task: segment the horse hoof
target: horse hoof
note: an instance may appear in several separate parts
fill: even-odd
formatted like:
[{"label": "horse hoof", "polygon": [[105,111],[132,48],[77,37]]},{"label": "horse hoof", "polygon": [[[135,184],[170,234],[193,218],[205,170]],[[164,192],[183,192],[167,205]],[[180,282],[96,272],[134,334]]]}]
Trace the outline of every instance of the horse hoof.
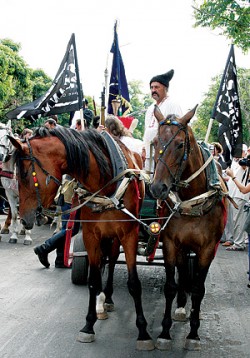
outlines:
[{"label": "horse hoof", "polygon": [[32,240],[24,240],[23,244],[26,245],[31,245],[32,244]]},{"label": "horse hoof", "polygon": [[169,339],[157,338],[157,340],[155,346],[158,350],[168,350],[168,351],[172,349],[172,341]]},{"label": "horse hoof", "polygon": [[10,238],[9,241],[9,243],[14,244],[18,243],[17,242],[17,239]]},{"label": "horse hoof", "polygon": [[114,310],[114,304],[112,303],[104,303],[104,307],[107,312],[113,312]]},{"label": "horse hoof", "polygon": [[187,317],[185,308],[181,307],[180,307],[176,309],[174,313],[173,318],[175,321],[179,321],[183,322],[187,321]]},{"label": "horse hoof", "polygon": [[100,320],[106,320],[108,317],[108,315],[106,311],[102,312],[98,312],[97,315],[97,319]]},{"label": "horse hoof", "polygon": [[186,339],[184,349],[191,351],[200,351],[201,349],[201,345],[200,340],[190,339]]},{"label": "horse hoof", "polygon": [[138,340],[137,342],[136,349],[142,351],[151,351],[155,349],[154,344],[152,340]]},{"label": "horse hoof", "polygon": [[94,341],[95,341],[95,334],[90,334],[83,332],[79,332],[77,339],[78,342],[85,343],[90,343]]}]

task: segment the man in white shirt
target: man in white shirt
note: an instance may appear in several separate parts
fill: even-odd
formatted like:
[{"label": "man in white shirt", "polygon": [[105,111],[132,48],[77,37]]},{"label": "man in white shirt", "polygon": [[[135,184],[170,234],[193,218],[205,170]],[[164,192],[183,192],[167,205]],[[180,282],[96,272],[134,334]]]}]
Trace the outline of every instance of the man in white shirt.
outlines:
[{"label": "man in white shirt", "polygon": [[145,160],[145,169],[154,172],[153,161],[153,153],[151,144],[154,138],[157,134],[158,128],[158,122],[154,115],[154,107],[156,103],[165,118],[167,115],[174,114],[179,117],[183,116],[182,115],[182,111],[179,105],[173,102],[169,97],[168,93],[169,83],[172,78],[174,74],[174,70],[171,70],[164,74],[155,76],[151,79],[150,84],[151,96],[156,102],[150,105],[146,113],[145,120],[145,128],[143,140],[145,148],[145,154],[144,152]]},{"label": "man in white shirt", "polygon": [[[222,246],[229,246],[226,251],[241,251],[245,250],[246,245],[245,240],[248,236],[246,232],[242,231],[243,225],[245,221],[246,217],[246,213],[244,210],[244,206],[249,199],[249,193],[245,194],[241,192],[233,180],[236,179],[245,186],[247,185],[248,181],[248,172],[247,167],[238,165],[239,159],[233,159],[231,166],[231,170],[233,170],[234,175],[234,179],[230,178],[231,179],[227,182],[228,186],[229,195],[233,198],[239,209],[236,209],[230,202],[227,224],[225,228],[226,241]],[[242,152],[242,158],[244,158],[246,154],[247,146],[243,143]]]}]

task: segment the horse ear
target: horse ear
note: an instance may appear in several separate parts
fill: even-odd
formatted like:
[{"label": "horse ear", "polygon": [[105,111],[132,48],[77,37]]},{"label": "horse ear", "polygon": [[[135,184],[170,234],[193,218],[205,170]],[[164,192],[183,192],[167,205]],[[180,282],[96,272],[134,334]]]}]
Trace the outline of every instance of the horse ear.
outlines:
[{"label": "horse ear", "polygon": [[20,151],[24,150],[23,149],[22,144],[20,141],[21,140],[18,140],[12,136],[9,135],[7,136],[10,141],[14,147]]},{"label": "horse ear", "polygon": [[159,122],[165,119],[158,106],[156,104],[154,107],[154,115],[158,122]]},{"label": "horse ear", "polygon": [[189,122],[193,117],[195,113],[198,106],[198,103],[194,108],[185,114],[180,120],[182,123],[186,124],[190,123]]}]

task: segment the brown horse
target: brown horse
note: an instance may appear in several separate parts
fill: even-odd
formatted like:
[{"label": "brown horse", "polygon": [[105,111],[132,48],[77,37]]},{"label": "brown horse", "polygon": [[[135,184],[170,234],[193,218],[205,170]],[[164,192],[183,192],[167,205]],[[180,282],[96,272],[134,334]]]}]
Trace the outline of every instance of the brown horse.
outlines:
[{"label": "brown horse", "polygon": [[[114,196],[119,185],[113,178],[114,168],[107,142],[102,135],[95,130],[87,130],[82,132],[58,126],[54,129],[39,128],[33,137],[29,139],[24,143],[11,139],[16,148],[16,162],[18,175],[20,200],[19,207],[21,220],[25,227],[31,229],[35,221],[39,223],[44,208],[49,208],[55,196],[63,174],[68,174],[76,179],[88,194],[97,193],[105,198],[113,198],[113,205],[109,206],[109,210],[96,209],[95,204],[82,206],[81,211],[82,230],[84,243],[88,254],[89,268],[89,304],[85,327],[79,332],[78,340],[82,342],[91,342],[95,340],[94,325],[97,319],[96,304],[97,296],[104,291],[107,301],[112,304],[113,282],[113,270],[118,257],[120,244],[123,246],[128,272],[128,289],[134,300],[136,313],[136,323],[139,333],[136,347],[141,350],[150,350],[155,348],[147,331],[147,323],[143,313],[141,298],[141,284],[137,274],[136,261],[139,223],[128,215],[128,212],[137,218],[144,195],[144,183],[139,176],[142,163],[136,162],[134,155],[122,143],[118,143],[122,156],[127,168],[118,175],[120,182],[124,178],[127,183],[127,187],[120,201]],[[109,275],[105,289],[102,288],[101,263],[103,255],[109,255]]]},{"label": "brown horse", "polygon": [[[196,141],[189,123],[195,112],[196,107],[181,118],[177,118],[172,114],[165,119],[157,106],[155,106],[155,115],[159,123],[158,134],[154,140],[155,156],[155,170],[150,192],[158,199],[160,207],[160,216],[168,220],[162,222],[163,228],[161,234],[166,275],[165,292],[166,303],[164,317],[162,323],[162,331],[157,340],[156,348],[163,350],[169,349],[171,345],[170,329],[172,324],[171,310],[173,301],[177,292],[177,302],[176,319],[186,320],[186,314],[185,307],[187,299],[187,293],[191,294],[190,332],[186,338],[185,349],[200,350],[200,339],[198,333],[200,322],[200,306],[205,293],[205,280],[211,263],[215,256],[216,250],[224,229],[226,218],[228,201],[223,194],[227,192],[224,182],[218,176],[208,153],[208,160],[203,156],[201,147]],[[205,168],[213,170],[218,181],[209,185]],[[178,284],[175,280],[175,268],[177,268],[178,276]],[[189,276],[193,273],[193,277]]]}]

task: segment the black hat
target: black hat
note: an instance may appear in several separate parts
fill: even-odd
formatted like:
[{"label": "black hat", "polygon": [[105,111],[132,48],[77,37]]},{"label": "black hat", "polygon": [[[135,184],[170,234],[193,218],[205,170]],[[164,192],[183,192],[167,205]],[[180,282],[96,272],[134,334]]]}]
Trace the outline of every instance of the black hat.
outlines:
[{"label": "black hat", "polygon": [[164,74],[155,76],[151,79],[150,84],[150,86],[152,82],[158,82],[160,83],[168,88],[169,86],[169,82],[172,78],[174,74],[174,70],[173,69]]},{"label": "black hat", "polygon": [[86,120],[86,124],[89,129],[90,126],[94,116],[93,112],[89,109],[84,109],[83,112],[84,119]]}]

